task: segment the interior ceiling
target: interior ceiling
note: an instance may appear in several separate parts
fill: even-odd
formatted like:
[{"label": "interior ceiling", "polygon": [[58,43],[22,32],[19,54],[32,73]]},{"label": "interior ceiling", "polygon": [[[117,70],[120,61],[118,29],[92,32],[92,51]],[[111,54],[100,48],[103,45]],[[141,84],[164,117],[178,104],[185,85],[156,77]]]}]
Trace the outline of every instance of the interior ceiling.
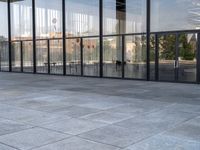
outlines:
[{"label": "interior ceiling", "polygon": [[[128,5],[127,3],[126,0],[105,0],[104,3],[104,7],[105,7],[112,10],[114,5],[113,3],[115,3],[116,7],[117,8],[113,8],[117,10],[117,11],[126,12],[127,8],[128,7],[129,7],[129,11],[131,11],[133,13],[138,13],[136,12],[140,11],[142,3],[141,1],[128,1]],[[81,0],[75,0],[71,2],[77,3],[81,3],[86,5],[97,6],[98,6],[99,3],[98,0],[85,1]],[[25,0],[9,0],[12,2],[10,3],[23,1]],[[7,2],[7,0],[0,0],[0,2]]]},{"label": "interior ceiling", "polygon": [[117,0],[116,3],[116,7],[118,11],[122,11],[125,12],[126,8],[126,0]]}]

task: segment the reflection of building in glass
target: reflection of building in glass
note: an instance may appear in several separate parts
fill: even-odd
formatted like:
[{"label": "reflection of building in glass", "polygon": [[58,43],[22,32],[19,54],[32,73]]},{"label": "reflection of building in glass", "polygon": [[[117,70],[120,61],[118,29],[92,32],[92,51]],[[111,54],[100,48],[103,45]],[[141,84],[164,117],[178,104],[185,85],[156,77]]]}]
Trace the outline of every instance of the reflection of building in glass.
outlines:
[{"label": "reflection of building in glass", "polygon": [[[3,22],[0,25],[0,52],[1,56],[0,65],[0,70],[24,72],[89,76],[114,77],[120,78],[147,79],[151,74],[153,80],[176,80],[193,81],[197,80],[196,73],[198,68],[196,57],[197,45],[199,41],[197,34],[200,31],[193,31],[200,28],[200,4],[199,0],[151,0],[151,22],[148,22],[151,28],[151,32],[147,34],[147,11],[146,0],[92,0],[88,1],[80,0],[33,0],[19,0],[10,0],[10,9],[8,9],[8,0],[0,1],[0,17],[8,23],[8,14],[10,14],[10,31],[7,24]],[[150,37],[150,42],[146,43],[148,37]],[[147,59],[147,55],[149,50],[150,55]],[[146,49],[149,44],[151,49]],[[65,1],[65,7],[62,6]],[[186,30],[192,30],[187,33]]]}]

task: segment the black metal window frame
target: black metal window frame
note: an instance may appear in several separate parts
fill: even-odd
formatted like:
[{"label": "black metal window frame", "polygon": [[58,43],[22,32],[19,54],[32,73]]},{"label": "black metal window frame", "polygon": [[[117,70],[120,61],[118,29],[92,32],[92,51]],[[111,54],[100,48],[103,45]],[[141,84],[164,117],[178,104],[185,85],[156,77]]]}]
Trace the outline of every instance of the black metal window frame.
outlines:
[{"label": "black metal window frame", "polygon": [[[158,81],[158,48],[158,36],[161,34],[168,34],[172,33],[176,34],[183,33],[193,33],[197,34],[197,82],[195,83],[200,83],[200,30],[191,30],[173,31],[155,32],[151,32],[151,0],[146,0],[146,32],[144,33],[118,34],[106,35],[103,34],[103,0],[99,0],[99,35],[95,36],[90,36],[70,37],[66,37],[65,30],[66,32],[66,27],[65,0],[62,0],[62,38],[58,38],[63,41],[62,48],[63,46],[63,75],[68,75],[66,72],[66,40],[69,39],[75,39],[80,38],[81,42],[81,75],[79,76],[84,76],[83,73],[83,45],[82,43],[84,38],[99,38],[99,50],[100,48],[99,55],[99,65],[100,63],[99,70],[99,76],[95,76],[98,77],[102,78],[104,77],[103,72],[103,39],[104,37],[113,36],[121,36],[122,38],[122,61],[124,61],[124,51],[125,39],[124,41],[125,36],[143,35],[144,34],[146,35],[146,69],[147,67],[146,74],[146,79],[143,80],[152,81]],[[32,37],[33,47],[33,73],[36,73],[36,41],[39,40],[47,40],[48,44],[48,66],[50,66],[49,55],[49,40],[53,40],[56,38],[52,39],[36,39],[36,26],[35,22],[36,18],[35,14],[35,0],[32,0],[32,13],[33,33]],[[11,45],[13,41],[12,42],[11,35],[11,5],[10,7],[11,0],[7,0],[8,12],[8,32],[9,54],[9,72],[12,72],[12,49]],[[150,41],[151,35],[154,35],[155,37],[155,79],[152,80],[150,77],[150,70],[151,72],[150,63]],[[20,42],[19,40],[21,47],[21,53],[23,52],[23,42],[26,41],[31,41],[29,40],[21,40]],[[23,54],[21,54],[21,68],[21,72],[25,72],[23,70]],[[125,79],[124,74],[124,65],[122,65],[122,79]],[[50,70],[48,70],[48,74],[50,74]],[[69,75],[72,76],[74,75]]]}]

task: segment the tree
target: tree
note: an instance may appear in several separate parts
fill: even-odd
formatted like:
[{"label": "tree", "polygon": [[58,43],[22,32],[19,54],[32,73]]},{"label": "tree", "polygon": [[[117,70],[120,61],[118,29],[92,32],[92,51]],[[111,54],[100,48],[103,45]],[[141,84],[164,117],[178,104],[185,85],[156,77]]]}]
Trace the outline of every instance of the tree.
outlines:
[{"label": "tree", "polygon": [[[171,35],[165,35],[160,37],[159,41],[161,42],[159,44],[160,48],[160,57],[167,60],[174,60],[176,55],[176,36],[173,34],[169,34]],[[179,34],[178,40],[179,44],[178,51],[179,49],[179,57],[184,60],[193,60],[195,57],[195,50],[194,52],[196,42],[193,40],[193,36],[192,36],[189,42],[188,39],[188,34],[186,34],[182,33],[184,34]]]},{"label": "tree", "polygon": [[169,35],[165,35],[160,37],[159,42],[160,40],[160,57],[163,59],[169,60],[173,60],[175,59],[176,47],[176,36],[171,34]]},{"label": "tree", "polygon": [[[182,34],[179,36],[179,40],[181,44],[179,48],[179,55],[182,59],[187,60],[193,60],[195,57],[195,53],[194,51],[195,47],[194,49],[193,44],[192,42],[188,42],[188,38],[186,34]],[[191,39],[192,41],[192,36]],[[195,41],[194,44],[196,43]]]}]

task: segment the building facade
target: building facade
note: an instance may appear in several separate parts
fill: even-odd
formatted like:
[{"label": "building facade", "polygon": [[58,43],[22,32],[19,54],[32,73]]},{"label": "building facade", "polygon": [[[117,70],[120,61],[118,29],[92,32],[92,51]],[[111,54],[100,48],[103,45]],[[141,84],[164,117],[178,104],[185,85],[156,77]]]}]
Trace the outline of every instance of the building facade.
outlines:
[{"label": "building facade", "polygon": [[5,0],[0,0],[0,16],[1,20],[0,29],[0,71],[46,74],[98,77],[160,81],[179,82],[200,83],[200,0],[103,0]]}]

